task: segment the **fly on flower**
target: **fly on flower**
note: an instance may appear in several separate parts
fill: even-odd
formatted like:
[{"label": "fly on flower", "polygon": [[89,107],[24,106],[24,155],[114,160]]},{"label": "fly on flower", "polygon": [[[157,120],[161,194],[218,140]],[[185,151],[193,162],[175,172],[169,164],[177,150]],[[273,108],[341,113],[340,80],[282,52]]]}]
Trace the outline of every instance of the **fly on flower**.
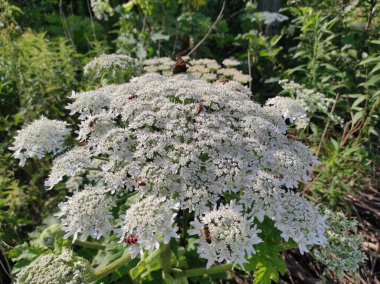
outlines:
[{"label": "fly on flower", "polygon": [[129,245],[136,244],[137,242],[137,238],[136,236],[132,234],[132,235],[127,236],[124,238],[124,242],[127,246]]},{"label": "fly on flower", "polygon": [[297,138],[296,133],[288,131],[287,130],[286,136],[287,138],[294,141],[294,140],[298,140],[298,136]]},{"label": "fly on flower", "polygon": [[95,118],[89,123],[89,127],[91,127],[91,128],[95,125],[99,118],[97,117]]},{"label": "fly on flower", "polygon": [[129,95],[128,100],[130,100],[134,99],[138,97],[137,95],[133,95],[131,96],[130,97]]},{"label": "fly on flower", "polygon": [[211,235],[208,225],[206,225],[208,224],[204,225],[202,235],[203,239],[209,244],[211,244],[212,241],[211,236]]},{"label": "fly on flower", "polygon": [[196,109],[196,113],[199,114],[205,109],[205,106],[204,105],[200,103],[200,104],[197,105]]},{"label": "fly on flower", "polygon": [[53,160],[61,156],[73,148],[75,147],[73,145],[69,145],[71,146],[68,146],[62,149],[55,152],[52,156]]},{"label": "fly on flower", "polygon": [[137,187],[144,186],[146,186],[146,182],[144,181],[143,181],[142,177],[138,176],[136,178],[135,176],[135,180],[134,178]]}]

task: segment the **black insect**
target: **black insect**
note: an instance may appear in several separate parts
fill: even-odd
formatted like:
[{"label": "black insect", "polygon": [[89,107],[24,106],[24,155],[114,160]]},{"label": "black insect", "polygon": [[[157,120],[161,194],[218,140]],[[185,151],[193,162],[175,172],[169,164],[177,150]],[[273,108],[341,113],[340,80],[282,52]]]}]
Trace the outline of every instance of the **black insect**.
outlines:
[{"label": "black insect", "polygon": [[211,237],[211,233],[210,233],[208,225],[206,225],[208,224],[204,225],[203,229],[203,233],[202,236],[207,243],[210,244],[211,244],[212,240]]}]

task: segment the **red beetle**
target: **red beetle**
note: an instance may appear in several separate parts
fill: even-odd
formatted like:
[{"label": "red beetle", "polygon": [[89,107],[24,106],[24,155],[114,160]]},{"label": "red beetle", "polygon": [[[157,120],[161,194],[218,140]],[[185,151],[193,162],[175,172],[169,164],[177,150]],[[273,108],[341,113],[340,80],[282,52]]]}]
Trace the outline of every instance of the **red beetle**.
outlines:
[{"label": "red beetle", "polygon": [[124,239],[124,243],[128,246],[129,245],[135,244],[137,243],[137,239],[135,235],[128,235],[130,236],[126,236]]}]

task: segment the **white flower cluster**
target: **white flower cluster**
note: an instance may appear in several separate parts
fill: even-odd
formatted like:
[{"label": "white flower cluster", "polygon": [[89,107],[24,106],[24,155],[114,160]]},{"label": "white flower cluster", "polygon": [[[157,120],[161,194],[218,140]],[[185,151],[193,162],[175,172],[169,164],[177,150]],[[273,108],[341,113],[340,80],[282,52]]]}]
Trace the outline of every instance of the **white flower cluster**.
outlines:
[{"label": "white flower cluster", "polygon": [[288,17],[282,14],[277,12],[272,12],[264,11],[262,12],[258,12],[255,14],[259,17],[260,21],[264,22],[265,25],[269,25],[275,22],[283,22],[289,19]]},{"label": "white flower cluster", "polygon": [[337,115],[330,113],[330,109],[333,104],[335,99],[328,98],[323,94],[316,91],[312,89],[308,89],[301,85],[289,80],[285,79],[279,81],[279,83],[285,92],[290,93],[294,98],[296,100],[305,108],[310,116],[317,112],[325,114],[330,120],[336,124],[343,125],[343,119]]},{"label": "white flower cluster", "polygon": [[20,165],[23,167],[27,158],[32,158],[36,156],[40,159],[45,156],[45,152],[52,153],[61,149],[66,135],[70,133],[70,131],[67,127],[67,123],[62,121],[54,120],[50,120],[43,116],[40,119],[35,121],[22,130],[18,130],[15,139],[13,147],[8,148],[14,151],[13,157],[20,160]]},{"label": "white flower cluster", "polygon": [[87,167],[91,162],[91,155],[88,147],[82,146],[84,147],[76,147],[68,151],[55,159],[53,163],[52,169],[48,178],[45,182],[45,187],[46,185],[48,189],[52,189],[54,185],[61,181],[64,176],[74,176],[78,172]]},{"label": "white flower cluster", "polygon": [[229,59],[224,59],[222,63],[224,65],[227,67],[233,67],[237,66],[241,64],[241,62],[237,60],[232,58],[227,58]]},{"label": "white flower cluster", "polygon": [[73,254],[70,250],[65,249],[58,255],[51,253],[39,256],[39,257],[20,271],[17,276],[16,283],[19,284],[50,284],[54,283],[77,284],[89,283],[89,277],[91,273],[91,266],[88,261]]},{"label": "white flower cluster", "polygon": [[337,273],[338,277],[342,277],[344,272],[356,272],[358,268],[358,264],[367,258],[360,249],[363,239],[360,235],[357,235],[357,222],[353,220],[348,220],[342,212],[335,213],[330,210],[326,209],[324,213],[328,215],[327,224],[329,225],[329,229],[325,232],[328,239],[328,244],[323,247],[316,247],[312,250],[312,254],[315,259],[325,265],[329,269]]},{"label": "white flower cluster", "polygon": [[179,237],[177,233],[178,227],[175,226],[174,219],[179,208],[179,203],[165,198],[166,197],[158,198],[155,196],[146,196],[141,200],[132,205],[127,211],[126,214],[121,216],[121,229],[117,230],[121,237],[122,242],[126,238],[133,236],[137,239],[137,243],[129,245],[132,258],[136,257],[139,254],[143,255],[143,250],[148,250],[149,253],[158,248],[161,241],[167,244],[172,237],[177,238]]},{"label": "white flower cluster", "polygon": [[66,232],[65,238],[72,236],[74,242],[80,234],[82,241],[86,240],[89,235],[96,240],[108,234],[112,229],[110,222],[113,218],[113,217],[110,211],[115,204],[113,200],[107,196],[102,188],[88,188],[76,193],[65,202],[59,204],[60,211],[54,215],[60,217],[63,230]]},{"label": "white flower cluster", "polygon": [[[238,66],[241,62],[234,59],[225,59],[222,64],[226,66],[224,69],[216,60],[210,59],[191,59],[191,61],[189,57],[182,57],[187,62],[188,66],[187,72],[191,74],[197,78],[201,78],[208,82],[212,82],[229,80],[233,80],[240,83],[245,84],[249,83],[252,80],[250,76],[242,73],[242,72],[234,67]],[[172,70],[176,62],[167,57],[162,57],[164,58],[148,59],[144,61],[144,67],[145,71],[150,72],[157,72],[162,74],[166,76],[172,76]]]},{"label": "white flower cluster", "polygon": [[[75,94],[69,110],[81,119],[77,135],[83,146],[77,146],[53,160],[53,167],[46,184],[50,188],[67,176],[86,175],[84,181],[94,188],[81,190],[61,206],[62,221],[68,235],[101,237],[109,228],[109,209],[111,205],[100,192],[116,192],[122,194],[134,189],[138,194],[139,201],[131,206],[122,218],[119,233],[124,237],[134,236],[129,245],[134,257],[143,250],[151,251],[159,246],[159,242],[169,242],[170,238],[177,237],[177,228],[173,222],[177,210],[187,210],[194,213],[200,221],[194,223],[197,234],[202,226],[208,225],[211,236],[211,244],[199,240],[199,252],[209,260],[208,267],[215,261],[226,261],[242,264],[245,256],[254,253],[253,246],[259,241],[253,220],[263,221],[265,216],[272,219],[282,232],[285,239],[294,239],[304,252],[307,246],[324,243],[324,220],[313,205],[297,195],[285,192],[284,188],[295,188],[300,181],[307,181],[309,172],[316,161],[312,153],[305,145],[286,136],[286,118],[292,120],[305,116],[300,107],[288,107],[284,113],[282,104],[271,103],[263,107],[251,101],[249,89],[233,81],[211,84],[188,74],[179,74],[169,77],[150,73],[134,79],[129,83],[100,88],[94,91]],[[227,205],[222,202],[226,196],[235,196],[233,202]],[[79,191],[84,185],[75,185]]]},{"label": "white flower cluster", "polygon": [[287,242],[290,238],[297,243],[301,253],[308,252],[310,247],[314,245],[319,245],[323,246],[326,245],[327,241],[325,234],[327,227],[326,222],[327,216],[322,216],[319,211],[318,207],[313,205],[299,195],[289,191],[290,192],[283,193],[279,202],[277,202],[277,206],[282,207],[278,215],[276,213],[275,222],[275,227],[279,229],[282,233],[281,235]]},{"label": "white flower cluster", "polygon": [[97,19],[100,20],[105,19],[103,20],[108,20],[108,15],[112,16],[114,12],[112,7],[110,6],[109,1],[110,0],[91,0],[91,7]]},{"label": "white flower cluster", "polygon": [[175,61],[168,57],[159,57],[161,58],[157,58],[147,59],[143,61],[144,69],[147,72],[156,72],[166,76],[171,76],[172,74],[172,69],[174,68],[175,62]]},{"label": "white flower cluster", "polygon": [[212,211],[202,214],[204,215],[192,222],[194,229],[189,231],[189,235],[199,235],[200,239],[196,241],[199,245],[198,250],[200,257],[208,259],[207,268],[211,267],[215,261],[220,262],[226,261],[243,266],[246,261],[246,256],[250,256],[255,253],[254,245],[262,241],[257,234],[261,232],[253,224],[253,220],[249,220],[242,212],[242,206],[237,206],[232,201],[229,205],[221,205],[217,210],[216,206]]},{"label": "white flower cluster", "polygon": [[295,122],[297,128],[303,128],[308,125],[309,119],[306,112],[306,108],[299,102],[293,99],[286,97],[282,97],[278,96],[267,100],[266,105],[269,106],[273,106],[277,108],[277,109],[282,115],[285,119],[289,119],[290,123]]},{"label": "white flower cluster", "polygon": [[130,57],[126,55],[114,54],[104,54],[95,58],[87,64],[84,68],[84,74],[86,78],[92,82],[103,85],[106,85],[116,83],[125,83],[129,81],[132,77],[140,76],[143,72],[143,65],[136,59]]}]

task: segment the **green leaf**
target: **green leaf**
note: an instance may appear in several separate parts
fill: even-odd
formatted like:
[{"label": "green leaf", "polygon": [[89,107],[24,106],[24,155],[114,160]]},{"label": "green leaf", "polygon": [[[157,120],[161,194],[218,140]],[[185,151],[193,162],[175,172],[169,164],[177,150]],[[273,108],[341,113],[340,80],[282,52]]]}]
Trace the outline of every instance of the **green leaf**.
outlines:
[{"label": "green leaf", "polygon": [[376,57],[372,57],[365,59],[360,62],[359,65],[363,65],[372,64],[372,63],[380,61],[380,58]]},{"label": "green leaf", "polygon": [[352,108],[357,106],[361,103],[367,99],[367,96],[365,95],[363,95],[361,96],[355,100],[351,107]]},{"label": "green leaf", "polygon": [[256,253],[247,259],[249,264],[245,264],[241,269],[254,272],[254,283],[260,283],[269,284],[273,281],[277,282],[279,279],[279,274],[285,274],[285,262],[279,256],[281,251],[295,246],[293,242],[284,242],[281,238],[279,230],[274,228],[273,221],[266,218],[262,224],[261,222],[258,226],[263,232],[259,235],[264,241],[255,246]]},{"label": "green leaf", "polygon": [[131,11],[134,6],[136,3],[136,1],[134,0],[132,0],[122,5],[125,10],[127,11]]},{"label": "green leaf", "polygon": [[356,113],[355,114],[352,120],[352,124],[355,125],[359,120],[360,119],[361,119],[363,115],[363,111],[359,111]]},{"label": "green leaf", "polygon": [[372,70],[369,74],[372,74],[377,71],[380,70],[380,61]]},{"label": "green leaf", "polygon": [[374,76],[369,79],[366,83],[367,86],[372,86],[379,82],[380,82],[380,74],[375,76]]},{"label": "green leaf", "polygon": [[151,271],[155,271],[161,268],[161,263],[159,259],[158,260],[159,255],[161,252],[161,246],[160,249],[155,250],[154,252],[145,258],[140,261],[134,268],[130,270],[130,274],[132,278],[132,279],[136,279],[141,274],[146,271],[149,271],[148,275]]}]

